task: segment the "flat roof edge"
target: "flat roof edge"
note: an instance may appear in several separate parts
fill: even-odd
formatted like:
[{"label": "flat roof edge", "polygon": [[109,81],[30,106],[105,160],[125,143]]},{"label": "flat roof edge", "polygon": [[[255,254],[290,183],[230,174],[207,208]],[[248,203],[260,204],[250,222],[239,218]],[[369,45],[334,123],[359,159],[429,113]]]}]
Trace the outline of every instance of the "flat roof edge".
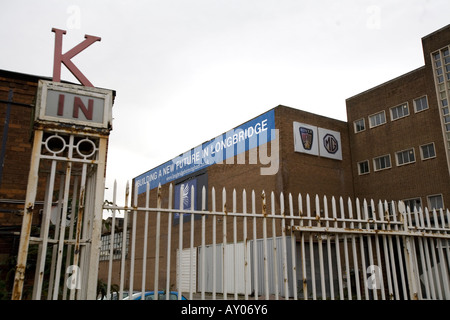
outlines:
[{"label": "flat roof edge", "polygon": [[366,94],[371,91],[373,91],[387,85],[400,79],[404,77],[409,76],[414,73],[422,70],[425,69],[425,65],[411,71],[396,77],[392,79],[375,86],[371,88],[361,92],[355,95],[348,98],[346,98],[346,101],[356,98],[362,95]]}]

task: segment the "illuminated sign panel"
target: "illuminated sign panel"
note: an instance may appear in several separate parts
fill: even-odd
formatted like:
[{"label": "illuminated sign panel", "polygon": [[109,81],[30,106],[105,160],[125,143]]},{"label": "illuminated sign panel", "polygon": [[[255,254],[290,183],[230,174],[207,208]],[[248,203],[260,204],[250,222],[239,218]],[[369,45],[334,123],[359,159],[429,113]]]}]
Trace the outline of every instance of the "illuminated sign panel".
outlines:
[{"label": "illuminated sign panel", "polygon": [[37,109],[36,120],[58,122],[91,127],[107,129],[111,124],[112,94],[111,90],[54,82],[40,80],[38,90]]}]

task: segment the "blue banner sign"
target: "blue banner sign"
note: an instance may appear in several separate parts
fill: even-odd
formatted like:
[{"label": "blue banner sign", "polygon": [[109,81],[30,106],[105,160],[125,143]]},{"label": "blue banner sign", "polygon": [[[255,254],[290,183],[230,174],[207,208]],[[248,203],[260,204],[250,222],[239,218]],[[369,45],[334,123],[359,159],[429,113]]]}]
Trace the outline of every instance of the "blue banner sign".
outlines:
[{"label": "blue banner sign", "polygon": [[154,189],[160,184],[164,184],[178,179],[214,164],[229,163],[225,160],[271,141],[276,138],[274,109],[273,109],[225,133],[194,148],[135,178],[135,182],[138,187],[138,194],[145,192],[147,183],[150,183],[150,189]]}]

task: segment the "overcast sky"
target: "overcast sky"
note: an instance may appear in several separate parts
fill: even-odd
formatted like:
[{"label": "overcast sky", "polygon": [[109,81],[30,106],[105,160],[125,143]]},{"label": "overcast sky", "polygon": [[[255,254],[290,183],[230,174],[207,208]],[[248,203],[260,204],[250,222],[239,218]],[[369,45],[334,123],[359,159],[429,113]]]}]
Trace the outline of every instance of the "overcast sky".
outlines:
[{"label": "overcast sky", "polygon": [[[63,53],[83,41],[85,33],[103,38],[71,60],[95,86],[115,90],[117,95],[113,110],[113,129],[110,138],[107,168],[107,199],[114,182],[117,178],[121,194],[127,181],[200,144],[215,137],[280,104],[346,121],[345,99],[424,65],[421,38],[449,24],[450,0],[365,1],[361,0],[332,1],[328,0],[187,0],[34,1],[16,0],[3,2],[0,6],[0,69],[51,77],[53,72],[54,28],[68,30],[63,40]],[[62,80],[78,82],[63,65]]]}]

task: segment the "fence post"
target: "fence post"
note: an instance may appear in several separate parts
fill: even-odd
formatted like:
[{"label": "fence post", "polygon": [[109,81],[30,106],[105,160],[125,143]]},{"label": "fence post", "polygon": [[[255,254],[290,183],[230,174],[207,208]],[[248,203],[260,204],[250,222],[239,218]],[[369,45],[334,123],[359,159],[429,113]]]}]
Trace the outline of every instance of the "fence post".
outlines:
[{"label": "fence post", "polygon": [[88,269],[87,290],[87,299],[91,300],[95,300],[97,295],[97,287],[98,275],[99,259],[101,243],[103,197],[105,185],[105,175],[107,146],[108,138],[100,138],[99,143],[98,159],[99,159],[96,171],[96,177],[93,188],[95,191],[95,197],[93,200],[93,205],[91,239],[91,245]]},{"label": "fence post", "polygon": [[[20,240],[15,275],[13,291],[12,292],[12,300],[21,300],[23,287],[25,276],[25,271],[28,253],[28,249],[31,233],[32,219],[37,190],[39,165],[40,162],[38,158],[33,158],[30,167],[28,178],[27,191]],[[33,145],[33,154],[39,154],[41,149],[41,142],[43,134],[42,130],[36,130],[35,133]]]},{"label": "fence post", "polygon": [[[292,230],[295,224],[293,219],[291,219],[290,225],[291,231],[290,229],[291,243],[291,250],[292,272],[292,276],[293,290],[294,300],[298,300],[297,285],[297,276],[296,271],[297,273],[296,260],[296,243],[297,243],[295,234]],[[293,198],[291,193],[289,193],[289,205],[290,217],[294,217],[293,206]]]},{"label": "fence post", "polygon": [[[171,249],[172,227],[172,222],[173,212],[169,210],[168,217],[167,246],[167,251],[166,276],[166,300],[169,300],[170,294],[167,294],[168,293],[170,292],[170,280],[171,258]],[[169,196],[168,209],[170,210],[172,209],[173,193],[173,187],[172,182],[169,186]]]},{"label": "fence post", "polygon": [[[413,240],[411,236],[403,236],[403,246],[405,258],[405,262],[407,271],[408,281],[411,299],[414,300],[418,300],[418,292],[416,283],[416,279],[418,279],[418,274],[413,261],[413,253],[412,249],[413,243],[411,244]],[[408,214],[405,207],[403,201],[399,201],[398,207],[401,219],[403,220],[403,227],[405,232],[409,232],[408,221]]]},{"label": "fence post", "polygon": [[119,300],[123,300],[123,294],[125,275],[125,264],[126,252],[128,247],[127,243],[127,239],[128,217],[128,198],[130,194],[130,188],[129,183],[127,180],[125,195],[125,202],[124,213],[122,233],[122,242],[121,259],[121,263],[120,267],[121,269],[120,273],[121,275],[120,279],[119,296]]}]

